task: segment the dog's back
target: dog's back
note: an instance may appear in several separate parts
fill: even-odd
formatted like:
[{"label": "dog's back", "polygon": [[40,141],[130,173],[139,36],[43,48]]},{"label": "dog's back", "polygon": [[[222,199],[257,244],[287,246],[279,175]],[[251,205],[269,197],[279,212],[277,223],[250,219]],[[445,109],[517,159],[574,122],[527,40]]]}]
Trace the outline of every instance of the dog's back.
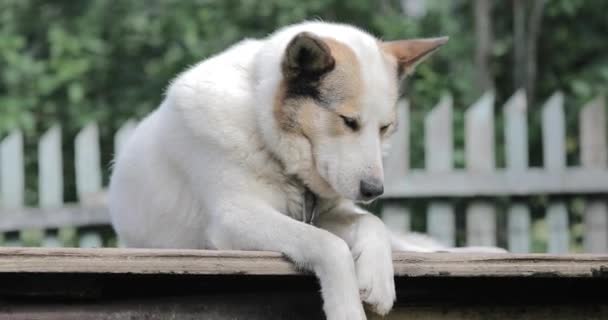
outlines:
[{"label": "dog's back", "polygon": [[[208,223],[204,213],[205,199],[212,198],[214,190],[213,183],[222,180],[221,173],[229,174],[222,165],[226,163],[227,150],[242,149],[245,154],[256,139],[253,131],[254,115],[251,107],[252,95],[249,71],[258,42],[247,40],[214,57],[197,64],[177,77],[172,83],[163,102],[158,109],[142,120],[115,161],[109,192],[109,202],[113,225],[122,243],[128,246],[147,247],[200,248],[209,247],[202,236]],[[209,180],[209,189],[200,193],[209,197],[195,194],[189,180],[195,174],[211,173],[197,178]],[[208,169],[201,172],[190,169],[202,166]]]}]

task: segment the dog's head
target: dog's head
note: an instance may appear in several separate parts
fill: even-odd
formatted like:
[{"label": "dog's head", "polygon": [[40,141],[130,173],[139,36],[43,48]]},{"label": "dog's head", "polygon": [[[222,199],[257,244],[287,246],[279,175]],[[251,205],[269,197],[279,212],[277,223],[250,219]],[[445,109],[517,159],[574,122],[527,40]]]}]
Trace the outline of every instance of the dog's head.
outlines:
[{"label": "dog's head", "polygon": [[413,70],[414,66],[448,40],[444,38],[395,41],[391,42],[373,41],[371,48],[368,44],[355,46],[327,37],[323,37],[307,32],[301,32],[291,39],[284,52],[281,65],[282,79],[275,100],[273,114],[281,130],[304,136],[310,143],[316,173],[339,195],[357,201],[369,201],[381,195],[384,189],[384,175],[382,161],[382,144],[396,129],[396,105],[400,81]]}]

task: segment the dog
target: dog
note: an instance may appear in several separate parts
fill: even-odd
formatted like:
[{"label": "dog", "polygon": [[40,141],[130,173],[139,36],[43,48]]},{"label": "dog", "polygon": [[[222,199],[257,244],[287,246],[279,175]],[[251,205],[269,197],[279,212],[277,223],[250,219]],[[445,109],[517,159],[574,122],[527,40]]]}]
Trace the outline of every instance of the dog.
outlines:
[{"label": "dog", "polygon": [[320,282],[324,313],[329,320],[357,320],[366,318],[362,301],[374,312],[384,316],[391,310],[395,297],[391,250],[435,251],[446,249],[433,242],[411,240],[389,233],[380,219],[357,206],[359,202],[370,202],[383,193],[382,149],[397,126],[396,107],[401,82],[416,66],[447,41],[445,37],[413,40],[383,41],[353,26],[323,22],[304,22],[282,28],[263,39],[246,39],[186,70],[172,81],[160,106],[140,123],[115,161],[108,194],[112,222],[121,242],[129,247],[178,248],[236,250],[264,250],[281,252],[300,268],[314,272]]}]

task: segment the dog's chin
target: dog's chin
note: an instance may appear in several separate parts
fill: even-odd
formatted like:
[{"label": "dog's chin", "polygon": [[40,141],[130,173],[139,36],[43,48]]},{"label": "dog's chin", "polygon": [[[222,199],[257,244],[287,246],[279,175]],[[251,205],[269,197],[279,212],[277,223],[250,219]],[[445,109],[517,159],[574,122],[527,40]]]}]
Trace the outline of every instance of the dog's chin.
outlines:
[{"label": "dog's chin", "polygon": [[338,192],[338,193],[342,199],[343,198],[354,202],[354,203],[367,205],[377,200],[380,197],[368,198],[363,198],[357,193],[359,192],[352,194],[354,193],[342,192]]},{"label": "dog's chin", "polygon": [[362,199],[358,198],[354,200],[352,200],[356,203],[361,204],[368,205],[372,203],[378,199],[378,197],[370,199]]}]

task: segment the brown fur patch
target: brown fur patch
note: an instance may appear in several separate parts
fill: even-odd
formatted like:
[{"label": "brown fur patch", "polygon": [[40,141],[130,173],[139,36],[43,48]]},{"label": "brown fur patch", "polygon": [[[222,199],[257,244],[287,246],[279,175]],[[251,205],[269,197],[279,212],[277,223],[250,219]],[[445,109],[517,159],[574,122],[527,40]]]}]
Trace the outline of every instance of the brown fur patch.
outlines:
[{"label": "brown fur patch", "polygon": [[287,132],[304,135],[310,139],[313,135],[313,130],[319,130],[319,120],[324,122],[321,129],[329,134],[338,135],[346,133],[348,129],[345,128],[339,115],[355,116],[359,114],[361,96],[363,88],[360,70],[360,64],[354,52],[346,45],[331,38],[323,38],[324,43],[330,48],[332,56],[335,60],[335,68],[323,76],[319,81],[317,87],[319,94],[316,99],[309,97],[292,97],[288,95],[288,83],[284,78],[280,83],[279,88],[275,97],[273,109],[275,118],[281,129]]}]

